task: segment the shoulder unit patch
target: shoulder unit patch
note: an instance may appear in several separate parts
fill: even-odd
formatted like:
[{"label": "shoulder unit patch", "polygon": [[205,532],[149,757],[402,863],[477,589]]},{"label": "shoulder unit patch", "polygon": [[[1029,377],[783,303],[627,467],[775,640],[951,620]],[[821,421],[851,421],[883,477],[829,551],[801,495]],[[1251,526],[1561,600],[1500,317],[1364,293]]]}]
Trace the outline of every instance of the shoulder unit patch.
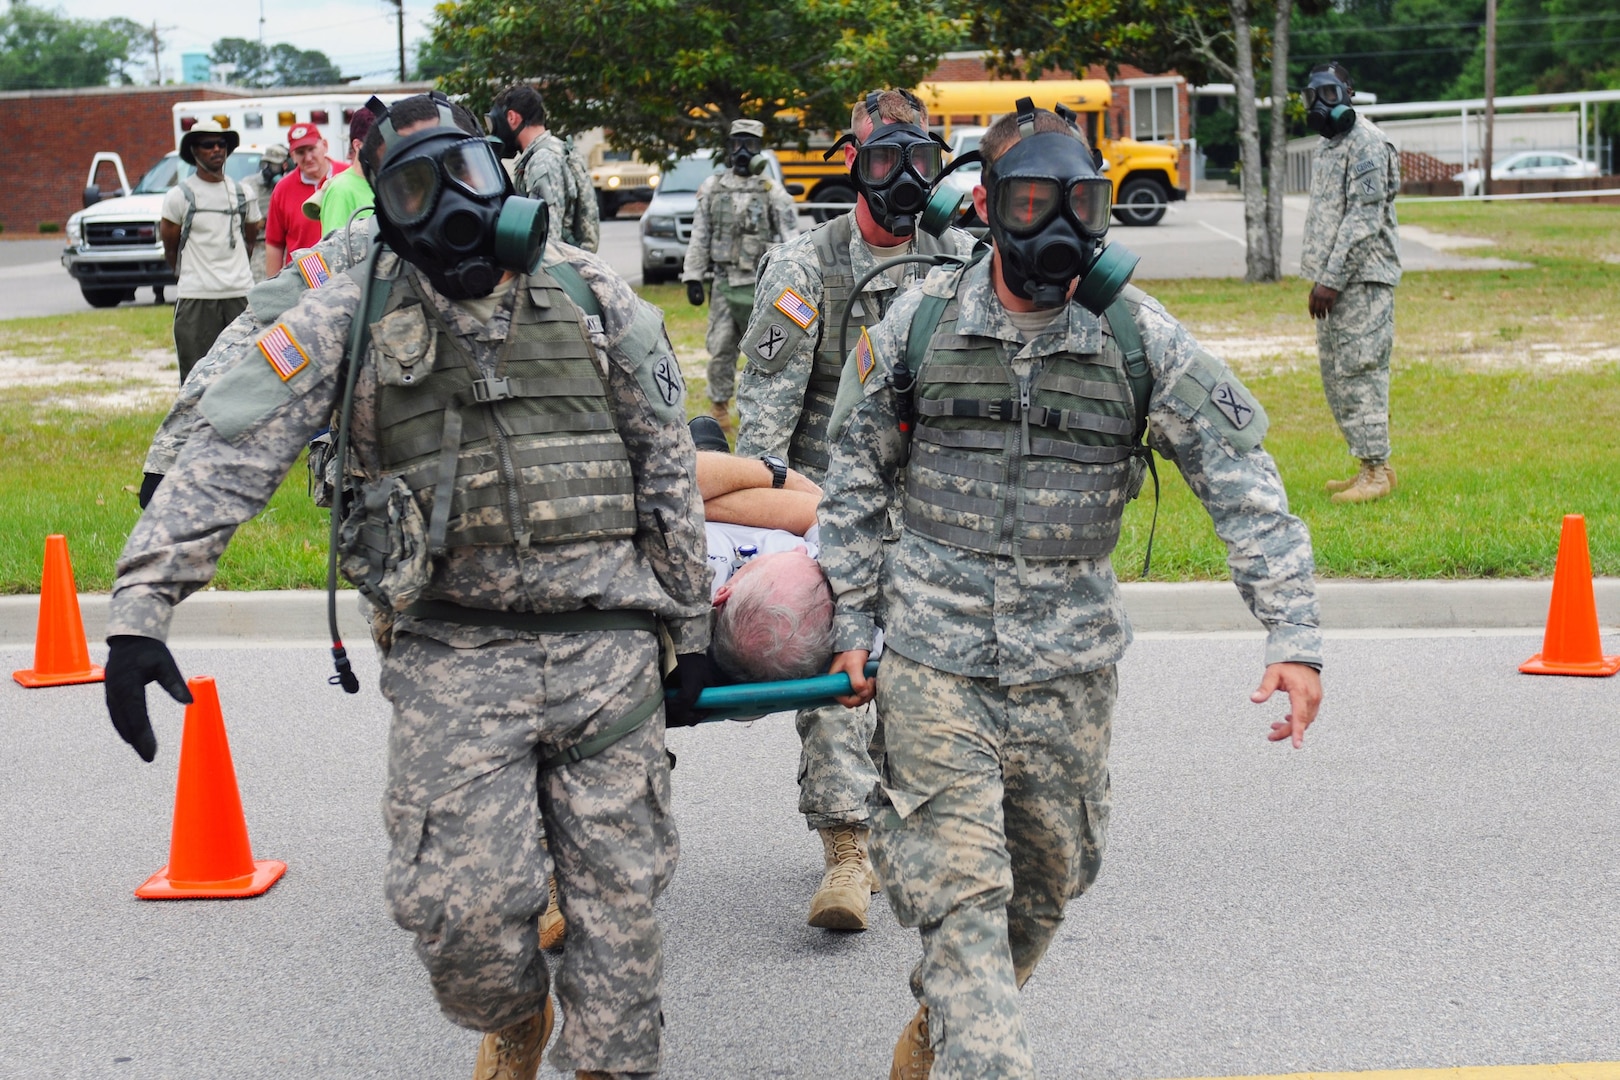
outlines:
[{"label": "shoulder unit patch", "polygon": [[292,336],[285,324],[278,323],[262,335],[257,343],[259,348],[282,381],[286,382],[309,364],[308,356]]},{"label": "shoulder unit patch", "polygon": [[792,288],[787,287],[775,302],[775,307],[789,317],[802,329],[808,329],[816,319],[818,315],[816,308],[810,304]]}]

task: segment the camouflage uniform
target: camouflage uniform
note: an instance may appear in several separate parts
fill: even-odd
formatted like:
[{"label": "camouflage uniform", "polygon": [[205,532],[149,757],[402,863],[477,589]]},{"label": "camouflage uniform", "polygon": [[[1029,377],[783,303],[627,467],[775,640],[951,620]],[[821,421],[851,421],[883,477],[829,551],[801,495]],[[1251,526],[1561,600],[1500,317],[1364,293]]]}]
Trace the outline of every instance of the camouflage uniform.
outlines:
[{"label": "camouflage uniform", "polygon": [[[921,930],[924,956],[913,972],[913,992],[927,1008],[935,1080],[1034,1075],[1016,993],[1051,942],[1069,900],[1092,884],[1103,854],[1110,803],[1107,757],[1117,663],[1132,637],[1109,558],[1125,503],[1141,480],[1129,455],[1135,416],[1121,353],[1103,321],[1071,303],[1048,329],[1027,342],[995,296],[986,259],[956,279],[942,270],[899,299],[849,362],[840,395],[841,426],[820,507],[821,562],[837,597],[835,649],[866,649],[880,617],[887,635],[876,698],[888,741],[884,776],[874,796],[872,854],[898,921]],[[1128,295],[1155,381],[1149,416],[1150,445],[1177,464],[1228,546],[1232,575],[1250,608],[1269,630],[1266,661],[1321,662],[1311,543],[1303,523],[1288,513],[1284,487],[1262,441],[1266,416],[1223,362],[1206,352],[1156,301],[1133,289]],[[907,465],[887,373],[904,346],[924,292],[953,298],[919,373],[918,420]],[[976,391],[999,398],[975,420],[961,420]],[[883,544],[893,501],[903,507],[900,539]],[[931,397],[949,382],[959,402]]]},{"label": "camouflage uniform", "polygon": [[[864,326],[875,325],[901,290],[886,273],[873,278],[853,305],[829,302],[829,284],[846,292],[879,261],[860,235],[850,211],[769,252],[756,291],[767,303],[755,307],[742,343],[747,359],[738,390],[739,429],[736,452],[741,456],[777,455],[818,483],[824,477],[828,459],[827,425],[836,395],[840,321],[849,305],[851,344]],[[843,824],[864,824],[869,817],[865,799],[878,780],[873,751],[883,743],[875,711],[866,708],[854,714],[837,705],[801,711],[796,719],[801,744],[799,808],[811,830]],[[970,234],[952,228],[940,239],[919,232],[912,247],[916,252],[968,254],[975,242]],[[919,263],[903,265],[903,281],[917,281],[928,268]],[[831,266],[826,257],[829,248],[848,255]]]},{"label": "camouflage uniform", "polygon": [[[319,287],[349,268],[362,262],[370,250],[375,228],[370,221],[362,221],[336,231],[314,247],[292,253],[290,270],[252,288],[247,295],[248,308],[223,330],[208,353],[193,367],[149,447],[143,468],[146,473],[165,475],[172,467],[191,432],[201,421],[196,408],[205,391],[227,370],[255,351],[257,334],[300,300],[308,288]],[[311,251],[321,256],[317,263],[306,259]]]},{"label": "camouflage uniform", "polygon": [[706,341],[710,359],[707,370],[709,399],[716,403],[729,401],[734,393],[739,340],[752,312],[757,266],[766,250],[791,238],[797,232],[797,208],[784,190],[767,176],[740,177],[729,171],[705,179],[700,186],[681,280],[698,281],[713,277]]},{"label": "camouflage uniform", "polygon": [[[385,889],[396,921],[413,932],[443,1012],[462,1025],[490,1032],[535,1014],[547,995],[548,973],[538,950],[536,918],[548,901],[540,817],[553,851],[570,941],[556,980],[564,1027],[552,1060],[559,1069],[648,1074],[659,1069],[661,940],[653,908],[676,860],[654,634],[637,630],[543,631],[398,615],[380,681],[394,708],[384,812],[391,843]],[[707,648],[709,606],[702,510],[678,370],[658,316],[597,258],[573,248],[549,247],[548,259],[565,258],[588,284],[603,309],[600,320],[574,312],[586,355],[600,374],[612,427],[627,454],[633,495],[617,533],[603,539],[452,546],[432,562],[424,600],[495,612],[542,613],[651,613],[661,619],[680,654]],[[198,406],[202,419],[125,546],[111,603],[109,633],[165,638],[174,604],[206,582],[231,533],[266,504],[307,440],[334,416],[351,322],[361,303],[361,284],[346,274],[308,295],[262,336],[266,347],[284,333],[302,352],[279,349],[286,378],[265,347],[220,376]],[[442,348],[447,334],[484,373],[506,359],[508,332],[541,305],[529,284],[552,305],[569,305],[547,275],[518,280],[485,324],[431,290],[421,276],[387,253],[379,262],[379,288],[404,275],[421,305],[408,311],[426,337],[429,310]],[[399,350],[413,344],[387,325],[392,313],[376,323],[356,388],[351,451],[362,474],[376,478],[392,443],[380,437],[379,421],[403,394]],[[599,753],[574,763],[537,765],[599,734],[639,703],[653,706],[645,724]],[[472,506],[452,519],[452,530],[479,528],[485,512]],[[524,516],[524,528],[543,529],[553,505],[541,501]],[[484,415],[464,404],[469,428]]]},{"label": "camouflage uniform", "polygon": [[514,187],[519,195],[543,199],[549,207],[549,237],[594,252],[599,249],[599,210],[588,170],[576,151],[562,140],[549,132],[533,140],[513,164]]},{"label": "camouflage uniform", "polygon": [[1400,187],[1399,156],[1384,134],[1369,119],[1360,117],[1344,135],[1321,139],[1316,147],[1300,274],[1303,278],[1340,292],[1331,313],[1316,321],[1320,366],[1326,398],[1353,455],[1365,462],[1382,463],[1389,459],[1389,364],[1394,332],[1393,288],[1402,278],[1394,201]]}]

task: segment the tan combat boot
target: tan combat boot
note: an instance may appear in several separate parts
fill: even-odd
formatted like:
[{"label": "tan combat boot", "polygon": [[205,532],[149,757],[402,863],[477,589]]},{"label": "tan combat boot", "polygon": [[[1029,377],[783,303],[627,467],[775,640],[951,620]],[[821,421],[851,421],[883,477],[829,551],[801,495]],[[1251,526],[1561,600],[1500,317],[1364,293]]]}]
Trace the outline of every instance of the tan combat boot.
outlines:
[{"label": "tan combat boot", "polygon": [[729,402],[725,401],[711,402],[709,414],[727,434],[735,433],[735,423],[730,413]]},{"label": "tan combat boot", "polygon": [[1394,470],[1386,463],[1375,464],[1363,463],[1361,470],[1350,484],[1331,496],[1331,501],[1342,504],[1368,502],[1383,498],[1392,492],[1397,484]]},{"label": "tan combat boot", "polygon": [[868,928],[866,915],[875,878],[867,860],[868,829],[864,826],[850,824],[817,829],[824,846],[825,870],[821,883],[811,902],[807,924],[823,929],[862,930]]},{"label": "tan combat boot", "polygon": [[494,1032],[487,1033],[480,1044],[475,1065],[474,1080],[535,1080],[542,1058],[542,1053],[552,1031],[555,1017],[552,1001],[548,995],[542,1012]]},{"label": "tan combat boot", "polygon": [[552,950],[561,947],[566,931],[566,922],[560,910],[555,874],[549,878],[549,900],[547,908],[539,917],[538,924],[540,947],[544,950]]},{"label": "tan combat boot", "polygon": [[927,1006],[919,1006],[918,1011],[904,1029],[894,1050],[890,1076],[890,1080],[925,1080],[929,1077],[934,1059],[927,1022]]}]

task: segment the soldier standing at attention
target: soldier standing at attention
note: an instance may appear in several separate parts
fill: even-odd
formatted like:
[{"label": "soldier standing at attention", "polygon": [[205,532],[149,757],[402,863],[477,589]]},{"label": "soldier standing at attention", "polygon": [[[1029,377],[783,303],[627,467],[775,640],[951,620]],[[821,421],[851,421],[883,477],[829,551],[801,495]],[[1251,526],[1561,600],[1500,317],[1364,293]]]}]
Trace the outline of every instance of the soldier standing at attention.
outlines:
[{"label": "soldier standing at attention", "polygon": [[[1320,701],[1321,644],[1310,541],[1262,444],[1265,412],[1223,362],[1204,350],[1157,301],[1097,268],[1118,262],[1103,249],[1112,193],[1072,120],[1034,108],[1027,97],[986,132],[974,209],[989,223],[994,251],[963,268],[936,270],[854,345],[841,392],[839,429],[819,511],[822,564],[836,597],[834,670],[851,674],[851,706],[875,698],[886,736],[885,772],[873,808],[871,854],[898,922],[921,930],[922,954],[910,981],[921,1006],[896,1046],[892,1078],[968,1080],[1036,1075],[1018,997],[1062,922],[1066,903],[1092,884],[1103,856],[1110,802],[1107,756],[1119,661],[1131,638],[1111,561],[1125,504],[1141,485],[1144,429],[1153,448],[1177,465],[1227,543],[1234,582],[1268,632],[1265,672],[1252,701],[1287,691],[1291,710],[1269,733],[1298,747]],[[887,633],[881,668],[873,681],[861,675],[879,616]],[[897,542],[883,542],[896,501],[902,525]]]},{"label": "soldier standing at attention", "polygon": [[1390,356],[1394,337],[1393,287],[1400,282],[1401,270],[1394,200],[1400,189],[1399,153],[1374,124],[1351,109],[1353,90],[1348,71],[1335,61],[1312,67],[1304,93],[1307,126],[1323,137],[1316,147],[1300,274],[1314,283],[1307,307],[1316,324],[1321,375],[1328,404],[1360,468],[1353,478],[1326,482],[1334,503],[1357,503],[1381,499],[1396,488],[1396,472],[1390,464],[1389,415]]},{"label": "soldier standing at attention", "polygon": [[[554,1021],[549,975],[535,925],[547,899],[542,822],[572,935],[555,980],[563,1027],[553,1064],[583,1079],[650,1077],[661,1067],[661,936],[653,904],[671,876],[679,845],[670,811],[657,624],[672,637],[681,692],[668,714],[677,721],[705,684],[710,603],[703,520],[680,374],[658,314],[597,258],[572,247],[544,247],[546,217],[536,202],[515,196],[492,148],[468,113],[436,94],[370,106],[378,117],[361,155],[375,191],[380,247],[368,262],[312,290],[259,336],[256,350],[215,380],[198,405],[200,419],[125,546],[111,600],[106,695],[115,728],[149,762],[157,751],[144,696],[153,680],[181,701],[190,698],[165,641],[174,605],[207,582],[231,534],[266,504],[307,441],[338,417],[362,485],[344,520],[343,570],[373,604],[383,692],[393,705],[384,816],[392,847],[384,887],[394,920],[413,933],[441,1009],[454,1023],[483,1032],[477,1076],[533,1080]],[[350,357],[350,328],[357,317],[366,327]],[[453,263],[426,253],[456,250]]]},{"label": "soldier standing at attention", "polygon": [[741,119],[731,125],[726,162],[730,171],[706,178],[700,186],[682,275],[690,304],[700,307],[704,301],[703,280],[713,277],[706,342],[710,358],[707,371],[711,414],[724,428],[731,429],[729,403],[734,391],[739,339],[750,318],[754,302],[757,266],[766,250],[791,238],[797,232],[797,210],[791,198],[770,176],[761,175],[767,162],[763,155],[764,126],[760,121]]},{"label": "soldier standing at attention", "polygon": [[[926,107],[907,91],[872,91],[851,110],[851,133],[838,140],[859,192],[855,208],[772,250],[764,259],[756,292],[758,299],[741,346],[747,362],[740,380],[738,455],[760,458],[784,480],[790,466],[820,483],[828,464],[828,429],[844,359],[839,350],[839,327],[848,309],[851,339],[879,320],[903,287],[920,278],[919,264],[903,264],[873,278],[858,297],[852,293],[856,282],[885,258],[906,254],[969,253],[973,237],[954,228],[939,239],[917,229],[931,183],[943,167],[943,145],[928,135]],[[868,796],[879,779],[871,752],[879,730],[870,709],[855,717],[834,705],[799,712],[797,722],[801,745],[799,810],[824,843],[824,876],[811,902],[808,923],[827,929],[864,930],[871,893],[878,887],[867,864]]]},{"label": "soldier standing at attention", "polygon": [[503,157],[517,156],[512,169],[517,194],[546,201],[550,214],[550,235],[554,239],[595,253],[599,246],[599,209],[586,165],[568,143],[549,133],[545,125],[546,113],[540,93],[528,85],[516,84],[498,94],[488,116],[490,133],[502,139]]}]

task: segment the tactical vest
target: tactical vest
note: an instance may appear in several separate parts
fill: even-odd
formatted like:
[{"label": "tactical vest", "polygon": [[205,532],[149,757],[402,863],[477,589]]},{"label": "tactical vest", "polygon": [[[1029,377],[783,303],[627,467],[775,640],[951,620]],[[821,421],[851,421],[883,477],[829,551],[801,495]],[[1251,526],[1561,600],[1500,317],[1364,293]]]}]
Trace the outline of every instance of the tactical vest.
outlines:
[{"label": "tactical vest", "polygon": [[634,485],[627,451],[618,433],[605,382],[578,309],[553,277],[539,270],[520,283],[510,328],[493,372],[486,372],[406,276],[395,281],[383,314],[418,303],[437,332],[432,371],[408,385],[379,385],[377,415],[380,462],[386,473],[402,476],[429,520],[429,545],[434,554],[453,547],[557,543],[633,536],[636,525]]},{"label": "tactical vest", "polygon": [[[839,350],[840,326],[846,309],[853,302],[856,277],[849,252],[854,232],[854,212],[839,217],[810,233],[822,274],[822,293],[820,329],[803,409],[790,444],[790,456],[796,467],[801,463],[823,473],[831,463],[827,435],[845,359]],[[889,298],[899,294],[897,289],[886,294],[866,292],[860,295],[860,309],[850,315],[848,339],[851,348],[858,341],[860,329],[875,326],[884,315]],[[920,231],[915,234],[915,254],[955,254],[952,243]]]},{"label": "tactical vest", "polygon": [[1061,354],[1036,359],[1030,375],[1021,380],[1009,363],[1018,345],[957,333],[959,301],[949,300],[916,379],[917,422],[904,484],[903,519],[905,529],[957,547],[984,553],[1032,559],[1065,560],[1107,557],[1117,544],[1123,510],[1132,492],[1132,456],[1138,418],[1123,353],[1110,333],[1098,355]]},{"label": "tactical vest", "polygon": [[751,177],[740,183],[741,178],[733,178],[734,187],[717,181],[712,191],[710,211],[711,261],[716,267],[754,270],[771,241],[769,195],[771,180],[763,177]]}]

